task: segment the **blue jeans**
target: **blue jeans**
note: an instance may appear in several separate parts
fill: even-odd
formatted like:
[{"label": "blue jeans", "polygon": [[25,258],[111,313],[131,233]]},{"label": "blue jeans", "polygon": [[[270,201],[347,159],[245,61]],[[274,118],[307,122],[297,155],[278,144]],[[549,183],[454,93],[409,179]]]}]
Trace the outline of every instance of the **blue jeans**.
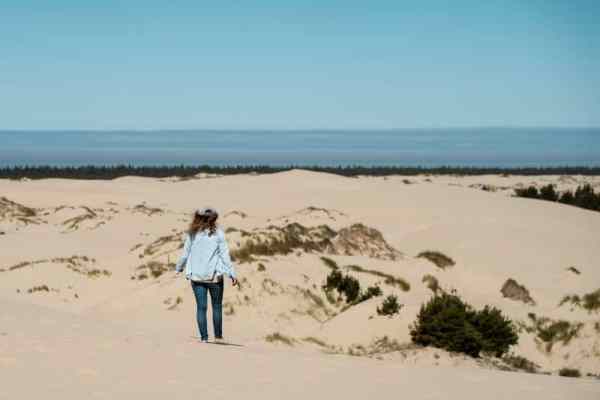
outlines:
[{"label": "blue jeans", "polygon": [[207,292],[210,292],[213,320],[214,334],[217,339],[222,338],[222,306],[224,286],[222,279],[218,282],[197,282],[191,281],[192,288],[196,299],[197,307],[197,322],[200,334],[202,340],[208,340],[208,336],[207,319],[206,315],[207,311]]}]

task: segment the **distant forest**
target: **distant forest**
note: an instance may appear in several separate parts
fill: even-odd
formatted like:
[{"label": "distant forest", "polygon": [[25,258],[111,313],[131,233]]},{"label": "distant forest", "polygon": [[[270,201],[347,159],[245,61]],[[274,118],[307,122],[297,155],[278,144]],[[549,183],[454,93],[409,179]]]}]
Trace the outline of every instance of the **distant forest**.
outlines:
[{"label": "distant forest", "polygon": [[277,166],[255,165],[219,166],[210,165],[188,166],[143,166],[123,165],[105,166],[90,165],[86,166],[24,166],[4,167],[0,168],[0,179],[18,179],[25,178],[34,179],[55,178],[78,179],[95,179],[106,180],[126,176],[155,177],[159,178],[172,176],[185,177],[190,177],[200,173],[227,175],[255,173],[260,174],[266,174],[298,169],[335,174],[345,176],[357,176],[361,175],[374,176],[405,175],[482,175],[490,174],[509,175],[600,175],[600,167],[534,167],[512,168],[488,167],[453,167],[449,166],[435,167],[370,166]]},{"label": "distant forest", "polygon": [[273,173],[297,169],[330,173],[345,176],[357,176],[361,175],[376,176],[403,175],[483,175],[488,174],[511,175],[600,175],[600,167],[535,167],[513,168],[483,167],[453,167],[449,166],[435,167],[372,166],[286,166],[248,165],[226,166],[203,165],[193,166],[143,166],[123,165],[105,166],[90,165],[86,166],[13,166],[0,168],[0,179],[17,179],[26,178],[33,179],[56,178],[79,179],[94,179],[107,180],[125,176],[155,177],[159,178],[172,176],[189,177],[202,173],[226,175],[254,173],[263,174]]}]

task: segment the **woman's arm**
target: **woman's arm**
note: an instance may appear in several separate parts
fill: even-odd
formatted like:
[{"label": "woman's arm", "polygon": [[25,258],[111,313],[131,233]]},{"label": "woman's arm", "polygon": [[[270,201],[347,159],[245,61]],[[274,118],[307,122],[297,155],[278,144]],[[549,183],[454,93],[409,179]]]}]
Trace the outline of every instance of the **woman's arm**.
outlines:
[{"label": "woman's arm", "polygon": [[217,238],[218,247],[219,255],[223,263],[224,271],[228,275],[234,280],[236,279],[235,271],[230,257],[228,245],[223,232],[219,230]]},{"label": "woman's arm", "polygon": [[189,254],[191,247],[191,239],[189,234],[187,234],[186,237],[184,244],[183,251],[177,263],[175,268],[176,272],[182,272],[185,264],[189,255]]}]

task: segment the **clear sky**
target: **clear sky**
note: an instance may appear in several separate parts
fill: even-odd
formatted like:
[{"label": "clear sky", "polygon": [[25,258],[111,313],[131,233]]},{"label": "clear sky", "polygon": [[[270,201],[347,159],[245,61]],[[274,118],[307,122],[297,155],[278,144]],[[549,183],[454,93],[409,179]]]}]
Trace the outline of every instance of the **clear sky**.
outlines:
[{"label": "clear sky", "polygon": [[600,1],[563,0],[333,1],[220,1],[0,0],[0,129],[71,129],[252,128],[379,128],[489,126],[600,126]]}]

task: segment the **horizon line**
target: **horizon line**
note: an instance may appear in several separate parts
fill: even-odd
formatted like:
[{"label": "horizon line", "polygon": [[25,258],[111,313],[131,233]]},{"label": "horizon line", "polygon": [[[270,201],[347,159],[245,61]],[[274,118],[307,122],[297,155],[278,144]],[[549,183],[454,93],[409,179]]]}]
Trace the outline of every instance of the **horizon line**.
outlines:
[{"label": "horizon line", "polygon": [[200,131],[231,132],[235,131],[254,132],[301,132],[324,131],[335,132],[390,131],[427,130],[467,130],[490,129],[502,130],[521,129],[525,129],[542,130],[546,129],[561,130],[593,130],[600,129],[600,125],[596,126],[592,126],[579,125],[574,126],[554,125],[541,125],[537,126],[525,125],[466,125],[463,126],[400,127],[380,128],[372,128],[368,127],[360,128],[353,128],[333,127],[321,128],[317,127],[309,128],[278,128],[274,127],[256,128],[238,128],[232,127],[210,128],[206,127],[198,128],[46,128],[38,128],[34,129],[22,128],[0,128],[0,133],[21,133],[44,132],[88,132],[92,133],[145,132],[191,132]]}]

